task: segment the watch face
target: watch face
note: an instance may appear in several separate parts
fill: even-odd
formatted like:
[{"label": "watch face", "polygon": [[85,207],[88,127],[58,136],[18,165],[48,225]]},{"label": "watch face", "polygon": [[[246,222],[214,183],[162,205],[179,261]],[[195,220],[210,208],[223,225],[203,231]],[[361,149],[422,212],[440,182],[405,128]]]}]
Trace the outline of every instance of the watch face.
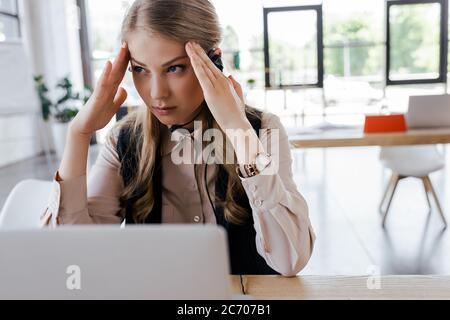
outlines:
[{"label": "watch face", "polygon": [[270,156],[267,154],[260,154],[256,157],[255,162],[255,163],[257,170],[261,172],[264,169],[270,164],[271,160]]}]

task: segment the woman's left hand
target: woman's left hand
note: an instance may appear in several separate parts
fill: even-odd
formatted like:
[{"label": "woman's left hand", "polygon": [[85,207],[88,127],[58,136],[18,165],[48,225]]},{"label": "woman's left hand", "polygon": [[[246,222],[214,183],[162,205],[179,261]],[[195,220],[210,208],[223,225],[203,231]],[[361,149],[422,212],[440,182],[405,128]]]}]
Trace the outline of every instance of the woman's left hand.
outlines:
[{"label": "woman's left hand", "polygon": [[205,51],[197,44],[189,41],[186,45],[186,50],[191,61],[192,66],[202,88],[206,102],[213,116],[219,125],[223,130],[241,128],[243,123],[247,123],[247,119],[245,115],[245,105],[241,86],[232,76],[226,77],[214,64],[207,55]]}]

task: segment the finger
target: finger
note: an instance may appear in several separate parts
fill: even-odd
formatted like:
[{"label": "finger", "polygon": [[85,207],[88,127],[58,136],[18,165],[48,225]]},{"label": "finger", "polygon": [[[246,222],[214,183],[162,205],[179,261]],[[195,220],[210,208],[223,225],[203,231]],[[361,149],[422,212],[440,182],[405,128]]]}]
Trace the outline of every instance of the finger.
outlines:
[{"label": "finger", "polygon": [[216,78],[212,71],[205,65],[203,61],[191,46],[191,51],[193,55],[194,64],[195,63],[197,64],[199,68],[203,69],[205,73],[208,77],[213,87],[215,87],[214,82],[215,84]]},{"label": "finger", "polygon": [[208,56],[201,46],[194,42],[193,46],[195,50],[195,51],[201,60],[212,72],[216,78],[218,78],[223,77],[223,73],[216,67],[212,61]]},{"label": "finger", "polygon": [[198,71],[198,78],[203,90],[206,91],[214,89],[214,82],[210,79],[214,79],[212,74],[210,70],[200,63],[197,67]]},{"label": "finger", "polygon": [[108,81],[109,75],[111,71],[112,67],[112,65],[110,61],[107,61],[102,72],[98,81],[98,85],[101,87],[106,85]]},{"label": "finger", "polygon": [[91,100],[102,99],[106,96],[108,95],[109,89],[109,77],[112,67],[111,61],[107,61],[94,89],[92,96],[88,99]]},{"label": "finger", "polygon": [[114,85],[118,86],[124,77],[129,60],[129,56],[128,43],[124,42],[113,64],[113,65],[111,73],[110,80]]},{"label": "finger", "polygon": [[125,101],[127,97],[127,92],[123,87],[119,87],[119,88],[116,93],[113,102],[113,108],[114,114],[120,106],[122,106]]},{"label": "finger", "polygon": [[211,75],[212,74],[208,74],[202,65],[200,60],[199,57],[191,52],[194,50],[188,45],[186,45],[188,55],[189,55],[194,72],[203,90],[207,90],[213,88],[214,86],[212,82]]},{"label": "finger", "polygon": [[236,81],[232,75],[231,75],[227,78],[229,78],[232,85],[238,95],[241,99],[242,100],[244,100],[244,97],[242,88],[240,84]]},{"label": "finger", "polygon": [[[215,77],[210,69],[201,62],[200,63],[202,68],[208,76],[210,80],[213,79],[215,79]],[[213,86],[214,86],[214,81],[211,81]]]},{"label": "finger", "polygon": [[245,103],[243,95],[239,94],[239,93],[233,85],[232,79],[228,78],[227,79],[230,89],[231,93],[235,100],[239,105],[240,106],[240,110],[243,112],[245,105]]}]

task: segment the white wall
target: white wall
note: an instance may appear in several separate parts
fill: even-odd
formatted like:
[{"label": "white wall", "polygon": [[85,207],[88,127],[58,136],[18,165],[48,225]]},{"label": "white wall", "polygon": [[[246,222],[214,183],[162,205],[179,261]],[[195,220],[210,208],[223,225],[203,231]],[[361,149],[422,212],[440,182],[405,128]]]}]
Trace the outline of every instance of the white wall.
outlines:
[{"label": "white wall", "polygon": [[[32,75],[43,74],[48,86],[51,90],[59,80],[66,75],[70,76],[76,89],[82,88],[82,73],[78,34],[78,11],[75,6],[75,0],[25,0],[20,2],[23,40],[21,44],[9,44],[0,42],[0,53],[9,57],[12,68],[25,68],[24,73],[28,73],[29,78],[24,80],[20,85],[12,84],[10,75],[0,65],[0,86],[6,88],[5,84],[9,84],[9,99],[0,100],[0,166],[10,164],[39,154],[43,149],[43,138],[51,139],[50,132],[41,124],[40,105],[32,98],[20,99],[34,89]],[[17,45],[24,47],[25,55],[21,57],[22,61],[12,61],[11,51],[13,47],[17,49]],[[49,96],[55,99],[55,92],[51,91]]]}]

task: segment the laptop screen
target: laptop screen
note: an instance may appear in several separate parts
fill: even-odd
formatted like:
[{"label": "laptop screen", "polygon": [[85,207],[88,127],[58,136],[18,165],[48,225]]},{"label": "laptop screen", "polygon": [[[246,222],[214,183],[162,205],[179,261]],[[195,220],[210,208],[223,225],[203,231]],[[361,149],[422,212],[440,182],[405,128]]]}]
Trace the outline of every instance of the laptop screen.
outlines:
[{"label": "laptop screen", "polygon": [[407,123],[409,128],[425,128],[450,127],[450,95],[426,95],[422,96],[410,96],[407,117]]}]

